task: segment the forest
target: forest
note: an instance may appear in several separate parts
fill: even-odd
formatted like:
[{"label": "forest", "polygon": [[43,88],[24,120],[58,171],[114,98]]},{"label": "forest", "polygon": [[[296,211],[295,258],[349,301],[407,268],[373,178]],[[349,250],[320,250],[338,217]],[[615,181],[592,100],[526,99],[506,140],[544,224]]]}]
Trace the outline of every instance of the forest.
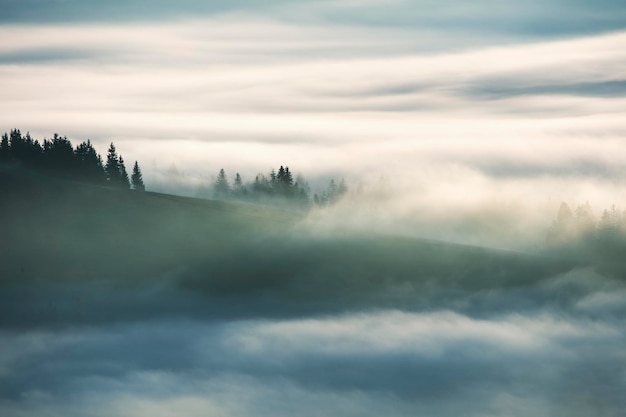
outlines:
[{"label": "forest", "polygon": [[[28,133],[23,135],[19,129],[13,129],[8,133],[4,133],[0,142],[0,163],[8,166],[13,165],[52,176],[89,183],[139,191],[146,191],[141,169],[138,162],[134,162],[131,176],[129,177],[123,156],[119,154],[113,142],[109,146],[105,162],[89,140],[84,141],[75,147],[67,137],[56,133],[49,139],[44,138],[42,144]],[[329,205],[335,202],[348,191],[344,179],[337,183],[334,178],[329,181],[327,188],[310,196],[310,187],[302,175],[295,178],[288,166],[281,166],[276,170],[272,169],[268,175],[258,173],[253,182],[245,183],[238,172],[231,183],[224,169],[220,169],[212,186],[213,198],[225,200],[231,199],[270,203],[290,203],[295,206],[304,207]]]}]

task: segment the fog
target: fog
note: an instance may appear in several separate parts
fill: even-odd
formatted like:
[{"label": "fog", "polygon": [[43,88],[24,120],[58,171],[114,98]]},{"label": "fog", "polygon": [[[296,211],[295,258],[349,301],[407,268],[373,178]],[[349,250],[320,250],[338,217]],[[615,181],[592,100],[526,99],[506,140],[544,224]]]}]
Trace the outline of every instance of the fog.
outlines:
[{"label": "fog", "polygon": [[[53,416],[474,416],[623,416],[626,409],[626,264],[626,186],[625,119],[626,9],[621,1],[436,2],[417,0],[258,1],[98,2],[69,0],[64,2],[0,1],[0,132],[16,128],[40,141],[58,132],[77,144],[89,138],[102,157],[112,141],[128,165],[139,161],[148,193],[47,176],[0,157],[0,416]],[[307,181],[311,194],[323,194],[331,178],[346,183],[348,191],[331,204],[292,205],[283,199],[214,199],[216,178],[222,167],[231,183],[238,172],[246,185],[282,165]]]}]

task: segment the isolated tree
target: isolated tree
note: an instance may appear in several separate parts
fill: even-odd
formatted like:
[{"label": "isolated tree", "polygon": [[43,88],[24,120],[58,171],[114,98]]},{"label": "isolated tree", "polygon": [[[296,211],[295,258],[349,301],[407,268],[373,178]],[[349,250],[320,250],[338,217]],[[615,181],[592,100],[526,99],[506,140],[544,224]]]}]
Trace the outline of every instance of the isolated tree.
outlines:
[{"label": "isolated tree", "polygon": [[120,185],[122,188],[129,189],[130,187],[130,181],[125,166],[124,161],[121,155],[120,155],[119,159],[120,181]]},{"label": "isolated tree", "polygon": [[215,184],[214,189],[214,193],[216,198],[225,198],[229,196],[230,190],[230,186],[225,172],[223,168],[219,172]]},{"label": "isolated tree", "polygon": [[131,176],[132,188],[137,191],[145,191],[145,186],[143,181],[142,174],[137,161],[135,161],[132,174]]}]

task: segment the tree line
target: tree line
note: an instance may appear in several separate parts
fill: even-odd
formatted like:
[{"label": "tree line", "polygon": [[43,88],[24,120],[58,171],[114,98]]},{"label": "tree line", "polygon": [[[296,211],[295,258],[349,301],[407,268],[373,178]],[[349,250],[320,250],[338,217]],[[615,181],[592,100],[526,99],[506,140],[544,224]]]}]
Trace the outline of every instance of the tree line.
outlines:
[{"label": "tree line", "polygon": [[124,189],[132,189],[138,191],[145,191],[145,186],[139,163],[135,161],[132,173],[129,178],[122,155],[118,155],[115,145],[111,143],[104,162],[89,140],[85,141],[74,147],[68,138],[55,133],[51,139],[44,138],[43,143],[33,139],[28,132],[23,136],[19,129],[13,129],[8,133],[4,133],[0,141],[0,164],[18,164],[26,168],[45,173],[50,175],[102,185],[106,185]]},{"label": "tree line", "polygon": [[602,214],[599,219],[596,218],[589,202],[577,205],[573,211],[567,203],[562,202],[559,208],[555,219],[547,234],[547,242],[552,245],[565,246],[579,243],[609,241],[626,237],[626,211],[619,210],[614,204],[608,209],[603,210]]},{"label": "tree line", "polygon": [[[277,170],[273,169],[267,175],[260,173],[256,175],[253,181],[245,183],[240,173],[236,173],[232,184],[224,169],[220,169],[213,187],[214,197],[220,199],[233,199],[259,201],[272,201],[288,202],[305,206],[311,204],[310,187],[302,176],[294,177],[288,166],[281,166]],[[327,188],[313,195],[312,202],[320,206],[332,204],[348,191],[344,179],[338,184],[332,178]]]},{"label": "tree line", "polygon": [[[135,161],[132,172],[129,178],[123,156],[118,153],[114,143],[110,144],[104,161],[88,139],[74,147],[68,138],[55,133],[52,138],[44,139],[42,143],[31,137],[29,133],[24,134],[18,129],[13,129],[8,133],[4,133],[0,141],[0,165],[15,165],[54,176],[96,184],[140,191],[146,191],[139,163]],[[258,173],[252,181],[246,183],[238,172],[231,182],[224,169],[220,169],[213,185],[213,197],[220,199],[235,199],[262,202],[289,203],[305,207],[312,203],[319,206],[330,205],[339,200],[348,190],[344,180],[337,182],[332,178],[326,188],[310,196],[310,188],[306,180],[301,176],[295,176],[287,165],[272,170],[267,174]]]}]

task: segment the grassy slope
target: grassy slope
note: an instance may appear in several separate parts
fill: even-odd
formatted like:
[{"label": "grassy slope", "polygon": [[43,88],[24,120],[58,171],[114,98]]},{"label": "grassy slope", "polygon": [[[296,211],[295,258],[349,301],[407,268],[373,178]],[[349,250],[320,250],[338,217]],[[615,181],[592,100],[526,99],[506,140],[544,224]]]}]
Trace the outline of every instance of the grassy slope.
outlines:
[{"label": "grassy slope", "polygon": [[282,229],[295,217],[288,213],[276,214],[268,209],[154,193],[140,193],[15,173],[4,173],[4,178],[0,183],[0,225],[2,232],[0,247],[4,261],[0,266],[0,274],[5,279],[44,279],[67,280],[95,278],[144,277],[220,251],[220,246],[227,246],[251,233]]},{"label": "grassy slope", "polygon": [[482,292],[506,288],[522,288],[571,269],[573,263],[535,256],[436,242],[395,237],[369,236],[317,237],[296,232],[299,214],[259,206],[194,199],[154,193],[140,193],[15,174],[4,174],[4,181],[0,182],[0,257],[0,283],[3,287],[94,283],[137,290],[163,282],[187,293],[213,300],[236,299],[244,306],[268,299],[267,305],[313,306],[317,310],[345,308],[414,307],[426,306],[438,293]]}]

